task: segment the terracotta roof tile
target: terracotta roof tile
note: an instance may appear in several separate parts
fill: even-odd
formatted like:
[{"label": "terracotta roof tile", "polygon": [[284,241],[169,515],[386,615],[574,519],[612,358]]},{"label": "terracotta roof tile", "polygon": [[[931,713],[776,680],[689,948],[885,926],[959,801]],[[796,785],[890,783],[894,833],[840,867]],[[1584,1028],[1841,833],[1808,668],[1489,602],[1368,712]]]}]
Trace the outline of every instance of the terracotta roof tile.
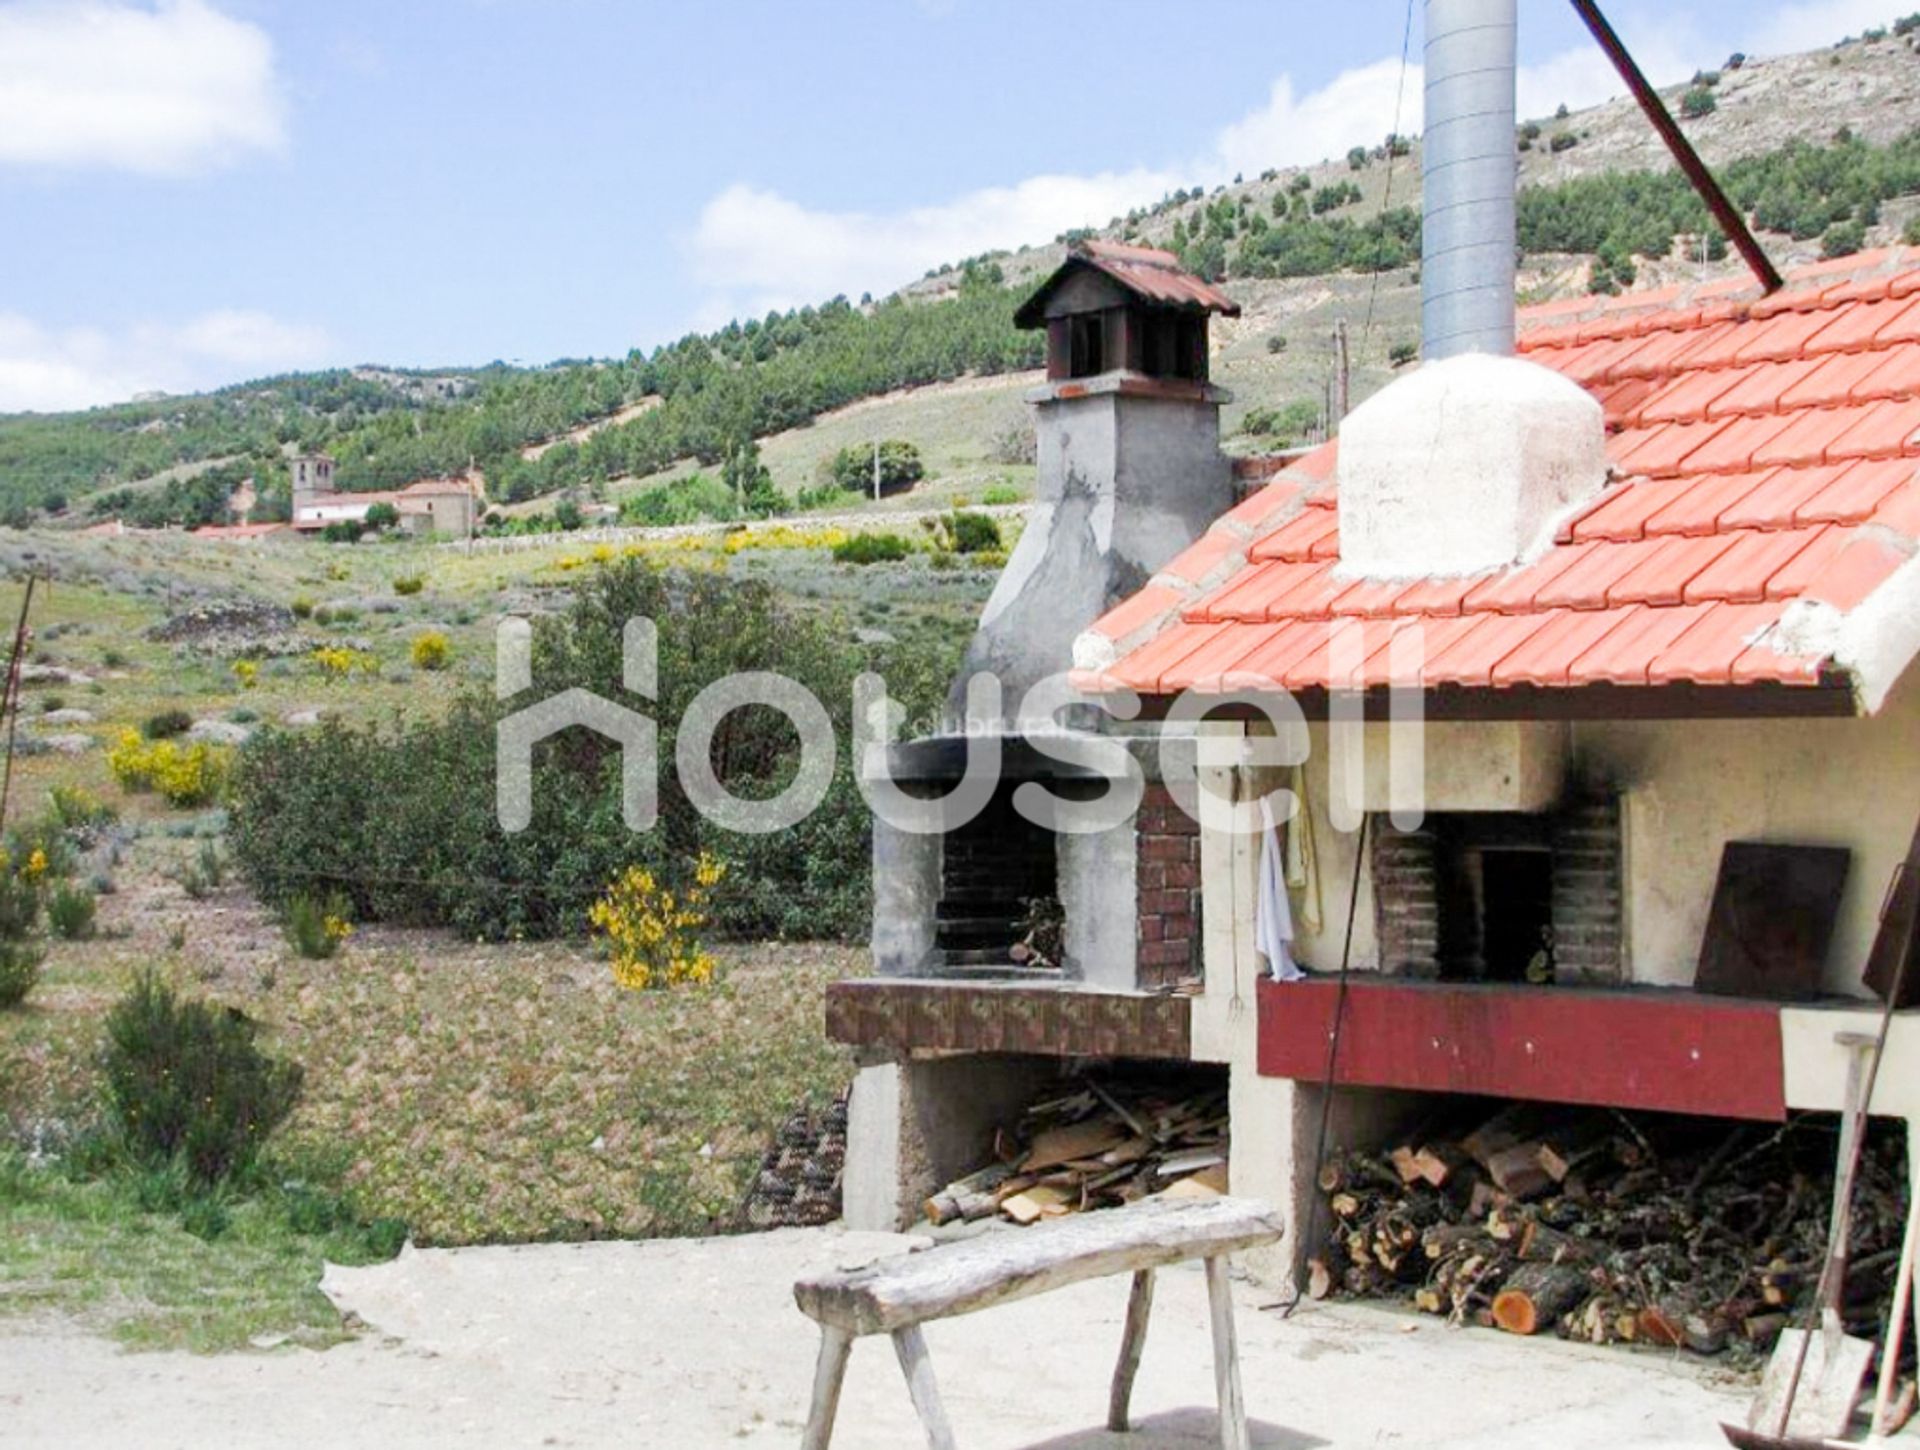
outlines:
[{"label": "terracotta roof tile", "polygon": [[1736,414],[1771,414],[1781,411],[1785,394],[1830,360],[1823,357],[1808,357],[1781,361],[1757,363],[1725,373],[1690,374],[1682,375],[1704,379],[1725,378],[1731,383],[1698,413],[1710,419]]},{"label": "terracotta roof tile", "polygon": [[1734,664],[1756,639],[1776,622],[1783,606],[1778,603],[1718,603],[1708,606],[1704,614],[1653,659],[1648,670],[1648,683],[1665,684],[1687,681],[1710,684],[1731,683]]},{"label": "terracotta roof tile", "polygon": [[1654,477],[1678,474],[1687,458],[1733,424],[1730,419],[1716,422],[1696,421],[1664,424],[1651,429],[1631,430],[1620,435],[1618,451],[1610,450],[1616,465],[1626,472]]},{"label": "terracotta roof tile", "polygon": [[1719,521],[1721,529],[1784,528],[1794,525],[1796,511],[1840,476],[1851,465],[1832,464],[1807,467],[1782,467],[1770,472],[1762,483],[1720,514]]},{"label": "terracotta roof tile", "polygon": [[1488,611],[1510,613],[1526,612],[1532,609],[1539,592],[1586,558],[1599,545],[1587,544],[1552,549],[1541,559],[1522,568],[1508,570],[1489,577],[1474,586],[1463,598],[1464,612]]},{"label": "terracotta roof tile", "polygon": [[1825,531],[1823,525],[1808,528],[1777,531],[1744,531],[1732,536],[1731,547],[1685,584],[1684,602],[1695,603],[1714,601],[1757,602],[1768,598],[1769,583]]},{"label": "terracotta roof tile", "polygon": [[1818,576],[1853,536],[1854,530],[1839,526],[1816,526],[1812,540],[1767,580],[1766,595],[1769,599],[1792,599],[1804,593],[1809,583]]},{"label": "terracotta roof tile", "polygon": [[1332,446],[1300,458],[1159,574],[1159,582],[1097,623],[1137,639],[1176,609],[1183,613],[1106,673],[1145,690],[1274,678],[1288,688],[1324,687],[1337,664],[1365,685],[1384,682],[1402,645],[1425,645],[1425,681],[1488,689],[1518,685],[1823,684],[1826,661],[1777,653],[1773,625],[1788,601],[1804,596],[1850,611],[1907,562],[1920,529],[1920,256],[1911,248],[1798,271],[1783,294],[1766,300],[1743,278],[1608,301],[1580,298],[1523,316],[1521,351],[1593,389],[1607,416],[1613,484],[1557,526],[1557,544],[1528,565],[1467,577],[1379,580],[1341,574]]},{"label": "terracotta roof tile", "polygon": [[1749,472],[1676,480],[1673,501],[1645,520],[1646,531],[1650,536],[1668,533],[1701,534],[1713,533],[1720,529],[1725,513],[1764,485],[1779,470],[1757,470]]},{"label": "terracotta roof tile", "polygon": [[1844,467],[1838,477],[1795,510],[1796,522],[1856,522],[1865,520],[1898,488],[1913,479],[1920,461],[1912,458],[1863,459]]},{"label": "terracotta roof tile", "polygon": [[1712,535],[1701,537],[1674,535],[1643,549],[1646,557],[1606,587],[1606,604],[1615,607],[1632,603],[1673,606],[1683,602],[1687,584],[1722,556],[1734,541],[1730,536]]},{"label": "terracotta roof tile", "polygon": [[1430,683],[1448,683],[1469,686],[1491,685],[1495,668],[1554,617],[1552,612],[1517,615],[1488,614],[1476,617],[1483,621],[1478,629],[1463,632],[1437,653],[1428,651],[1425,678]]},{"label": "terracotta roof tile", "polygon": [[1627,685],[1645,684],[1653,661],[1708,610],[1718,607],[1712,604],[1648,607],[1610,632],[1599,643],[1572,663],[1569,673],[1569,684],[1609,683]]},{"label": "terracotta roof tile", "polygon": [[1884,539],[1857,532],[1807,580],[1802,596],[1827,604],[1842,612],[1850,611],[1912,556]]},{"label": "terracotta roof tile", "polygon": [[1574,660],[1597,646],[1613,630],[1633,615],[1641,606],[1632,606],[1618,610],[1557,610],[1546,624],[1494,668],[1492,683],[1497,686],[1524,684],[1553,687],[1567,685]]},{"label": "terracotta roof tile", "polygon": [[1243,557],[1248,542],[1230,529],[1216,527],[1203,534],[1198,540],[1157,571],[1159,575],[1177,578],[1195,586],[1207,583],[1215,572],[1230,560],[1238,560]]},{"label": "terracotta roof tile", "polygon": [[1160,585],[1150,585],[1116,605],[1089,627],[1089,631],[1096,633],[1115,643],[1128,639],[1133,633],[1178,608],[1186,596],[1176,589]]},{"label": "terracotta roof tile", "polygon": [[1794,415],[1743,417],[1732,418],[1710,441],[1687,457],[1685,465],[1688,474],[1744,472],[1755,466],[1759,456],[1795,423]]},{"label": "terracotta roof tile", "polygon": [[1688,491],[1698,486],[1697,481],[1686,476],[1658,480],[1639,479],[1609,491],[1602,505],[1583,514],[1572,525],[1572,541],[1608,540],[1629,541],[1646,536],[1648,519],[1686,496]]},{"label": "terracotta roof tile", "polygon": [[1751,462],[1756,466],[1802,466],[1832,461],[1834,455],[1831,450],[1838,437],[1852,428],[1859,415],[1852,409],[1807,409],[1788,415],[1788,426],[1777,432],[1754,451]]},{"label": "terracotta roof tile", "polygon": [[1260,540],[1249,552],[1250,559],[1262,561],[1275,560],[1304,561],[1314,556],[1311,549],[1337,531],[1337,519],[1331,510],[1311,509],[1303,512],[1291,521]]},{"label": "terracotta roof tile", "polygon": [[1827,459],[1886,456],[1912,450],[1920,433],[1920,411],[1910,399],[1888,399],[1868,405],[1863,413],[1858,413],[1851,427],[1839,432],[1827,451]]}]

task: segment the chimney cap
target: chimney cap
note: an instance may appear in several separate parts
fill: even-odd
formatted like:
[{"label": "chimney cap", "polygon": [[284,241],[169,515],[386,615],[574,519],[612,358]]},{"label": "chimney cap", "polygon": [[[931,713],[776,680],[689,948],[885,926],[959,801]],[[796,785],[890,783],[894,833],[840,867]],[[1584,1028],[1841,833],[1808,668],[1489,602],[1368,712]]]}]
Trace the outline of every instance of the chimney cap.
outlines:
[{"label": "chimney cap", "polygon": [[1237,317],[1241,307],[1217,287],[1184,269],[1176,255],[1166,250],[1084,238],[1070,244],[1064,261],[1014,314],[1015,326],[1026,330],[1045,326],[1047,300],[1076,272],[1091,268],[1114,281],[1145,305]]}]

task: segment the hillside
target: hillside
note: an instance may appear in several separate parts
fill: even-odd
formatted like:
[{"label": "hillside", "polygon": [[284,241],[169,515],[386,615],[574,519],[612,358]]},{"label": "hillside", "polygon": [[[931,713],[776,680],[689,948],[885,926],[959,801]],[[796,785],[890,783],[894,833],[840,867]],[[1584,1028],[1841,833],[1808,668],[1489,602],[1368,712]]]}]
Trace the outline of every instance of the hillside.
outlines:
[{"label": "hillside", "polygon": [[[1010,329],[1012,304],[1059,256],[1060,239],[939,269],[877,304],[832,303],[742,323],[620,359],[425,371],[361,368],[267,379],[193,397],[156,399],[74,414],[0,416],[0,512],[20,524],[38,507],[70,524],[116,515],[143,526],[219,521],[232,484],[255,477],[264,517],[285,509],[285,455],[321,447],[337,456],[344,487],[383,488],[478,463],[504,515],[538,513],[557,494],[618,500],[725,462],[756,438],[775,487],[789,498],[817,484],[822,461],[836,448],[896,436],[920,445],[943,496],[1023,486],[1026,475],[1001,437],[1018,424],[1019,373],[1038,362],[1038,339]],[[1419,145],[1405,142],[1171,197],[1112,221],[1100,234],[1174,247],[1194,268],[1223,279],[1246,315],[1217,329],[1216,375],[1238,395],[1227,425],[1270,425],[1282,404],[1314,412],[1327,394],[1335,323],[1350,329],[1355,401],[1390,377],[1392,354],[1417,340]],[[1783,264],[1898,238],[1920,205],[1920,32],[1903,32],[1706,73],[1668,94],[1677,109],[1689,89],[1706,94],[1685,124]],[[1523,125],[1519,137],[1524,296],[1530,300],[1726,271],[1725,249],[1637,109],[1624,100]],[[1303,432],[1297,416],[1246,439],[1242,446]]]}]

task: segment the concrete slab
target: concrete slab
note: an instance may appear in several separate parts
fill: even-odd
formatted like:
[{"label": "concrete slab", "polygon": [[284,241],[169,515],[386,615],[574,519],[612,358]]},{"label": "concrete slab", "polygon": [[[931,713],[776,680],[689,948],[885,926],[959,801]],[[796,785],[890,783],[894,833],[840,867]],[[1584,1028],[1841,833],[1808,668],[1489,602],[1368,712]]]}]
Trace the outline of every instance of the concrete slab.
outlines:
[{"label": "concrete slab", "polygon": [[[813,1326],[791,1304],[790,1282],[805,1270],[863,1262],[910,1240],[829,1228],[726,1239],[410,1252],[391,1265],[328,1272],[327,1291],[375,1328],[363,1340],[321,1353],[291,1349],[235,1356],[126,1355],[100,1340],[64,1333],[0,1336],[0,1445],[201,1450],[207,1443],[285,1447],[785,1446],[798,1444],[816,1344]],[[1263,1309],[1272,1296],[1247,1283],[1237,1293],[1246,1392],[1256,1445],[1264,1450],[1417,1446],[1427,1450],[1707,1450],[1723,1444],[1715,1421],[1742,1414],[1750,1388],[1683,1359],[1512,1339],[1372,1309],[1314,1306],[1289,1321]],[[1197,1268],[1164,1274],[1134,1395],[1138,1431],[1119,1437],[1100,1429],[1127,1296],[1125,1279],[1097,1282],[928,1328],[926,1337],[958,1439],[969,1450],[1182,1450],[1218,1444],[1203,1280]],[[889,1344],[876,1338],[855,1345],[834,1445],[840,1450],[900,1450],[923,1442]]]}]

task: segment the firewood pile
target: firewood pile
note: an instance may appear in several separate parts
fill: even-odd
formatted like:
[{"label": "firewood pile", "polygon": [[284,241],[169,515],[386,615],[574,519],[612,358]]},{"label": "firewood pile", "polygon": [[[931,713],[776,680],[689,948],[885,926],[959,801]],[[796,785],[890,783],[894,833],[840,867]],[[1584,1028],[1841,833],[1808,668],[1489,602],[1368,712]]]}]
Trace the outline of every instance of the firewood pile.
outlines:
[{"label": "firewood pile", "polygon": [[1224,1087],[1184,1092],[1164,1084],[1131,1085],[1087,1077],[1057,1095],[1031,1105],[1016,1124],[996,1132],[992,1163],[934,1193],[925,1203],[926,1218],[936,1226],[998,1217],[1019,1224],[1156,1197],[1217,1197],[1227,1190],[1227,1095]]},{"label": "firewood pile", "polygon": [[[1381,1154],[1341,1153],[1323,1165],[1319,1179],[1326,1206],[1324,1251],[1310,1260],[1308,1294],[1407,1299],[1424,1312],[1520,1334],[1546,1332],[1593,1343],[1632,1341],[1709,1353],[1765,1351],[1812,1298],[1826,1248],[1835,1155],[1833,1120],[1800,1116],[1780,1128],[1519,1105],[1472,1124],[1444,1123]],[[1870,1133],[1854,1205],[1845,1313],[1848,1331],[1876,1339],[1884,1327],[1900,1246],[1906,1188],[1903,1143]]]}]

